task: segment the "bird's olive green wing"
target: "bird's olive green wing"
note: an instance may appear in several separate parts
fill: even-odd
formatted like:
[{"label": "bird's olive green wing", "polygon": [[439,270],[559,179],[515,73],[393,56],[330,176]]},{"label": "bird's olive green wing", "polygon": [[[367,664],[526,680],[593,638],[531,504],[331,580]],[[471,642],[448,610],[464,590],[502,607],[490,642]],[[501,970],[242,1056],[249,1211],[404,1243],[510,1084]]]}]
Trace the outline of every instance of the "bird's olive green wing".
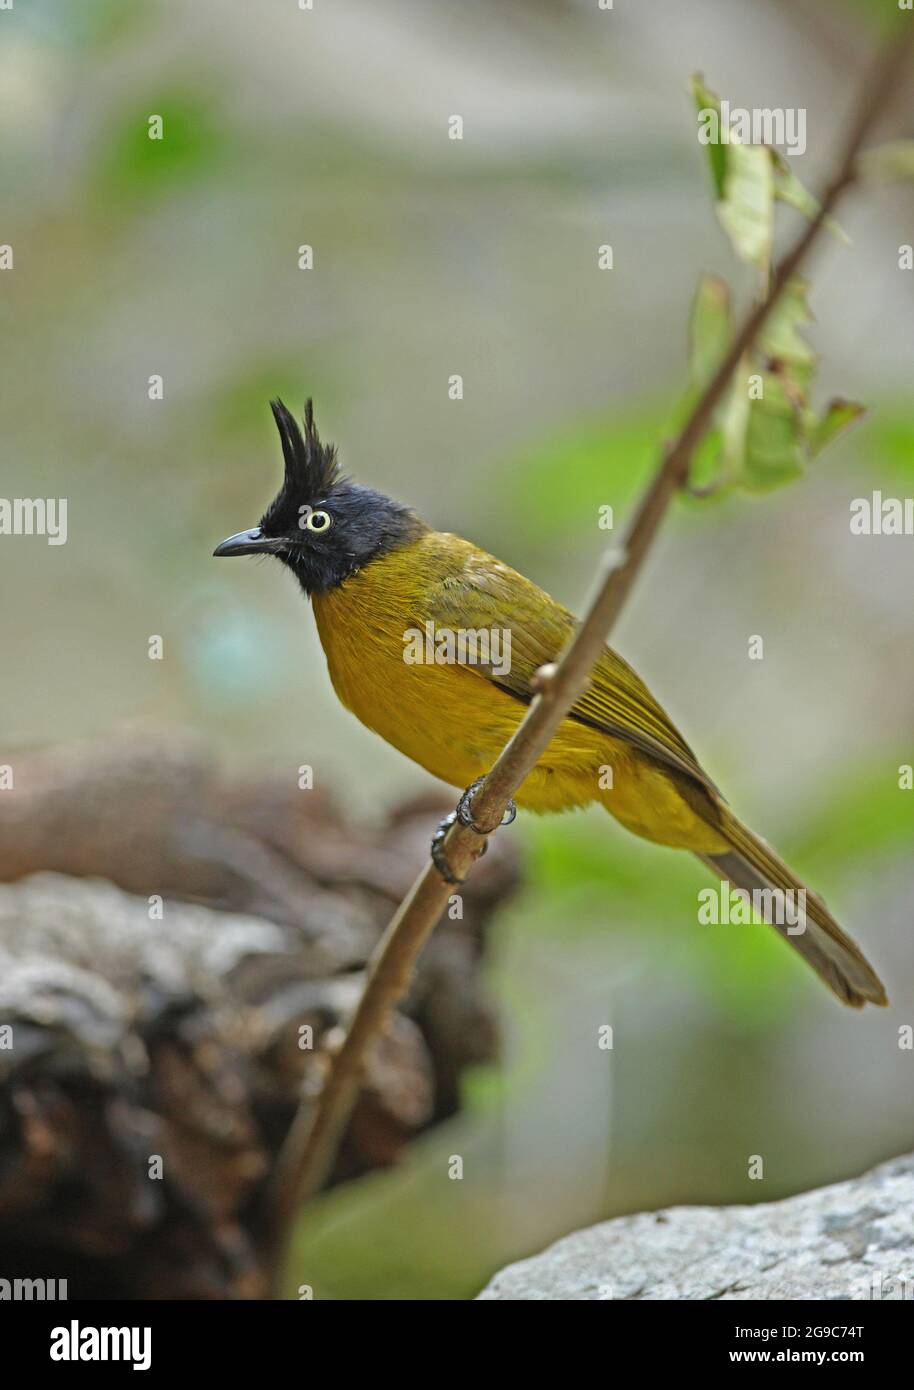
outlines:
[{"label": "bird's olive green wing", "polygon": [[[536,669],[558,657],[577,623],[573,615],[530,581],[498,560],[468,546],[464,565],[437,582],[427,593],[428,606],[422,621],[432,620],[439,629],[497,629],[511,634],[510,668],[507,672],[480,665],[471,668],[525,704],[533,698],[532,681]],[[569,717],[630,744],[717,793],[689,746],[633,670],[613,650],[606,648],[592,675],[590,686],[574,705]]]}]

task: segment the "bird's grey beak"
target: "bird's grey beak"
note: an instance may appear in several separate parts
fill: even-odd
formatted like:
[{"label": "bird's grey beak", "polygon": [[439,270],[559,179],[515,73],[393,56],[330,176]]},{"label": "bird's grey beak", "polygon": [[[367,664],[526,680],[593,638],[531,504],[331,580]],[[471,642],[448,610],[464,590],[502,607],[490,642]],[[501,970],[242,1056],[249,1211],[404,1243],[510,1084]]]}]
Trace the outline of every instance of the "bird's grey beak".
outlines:
[{"label": "bird's grey beak", "polygon": [[275,550],[275,542],[270,538],[264,537],[259,527],[243,531],[229,537],[219,544],[212,554],[217,557],[241,555],[255,553],[266,553]]}]

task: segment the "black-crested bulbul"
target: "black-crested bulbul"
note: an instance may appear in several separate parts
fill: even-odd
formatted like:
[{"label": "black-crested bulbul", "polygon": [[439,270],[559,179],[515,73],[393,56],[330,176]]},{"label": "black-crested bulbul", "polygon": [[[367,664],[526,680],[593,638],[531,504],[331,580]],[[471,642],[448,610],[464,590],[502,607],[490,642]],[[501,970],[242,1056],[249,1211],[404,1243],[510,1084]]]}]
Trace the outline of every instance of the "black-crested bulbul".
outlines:
[{"label": "black-crested bulbul", "polygon": [[[335,447],[320,442],[310,400],[305,407],[304,434],[281,401],[272,404],[286,467],[283,485],[257,527],[230,537],[216,548],[216,556],[271,553],[291,569],[312,604],[333,687],[344,706],[388,742],[445,782],[465,788],[487,771],[525,713],[536,669],[556,658],[576,624],[573,615],[525,577],[457,535],[432,530],[406,506],[340,476]],[[632,669],[607,647],[585,691],[516,795],[518,804],[536,812],[556,812],[598,801],[629,830],[658,844],[691,850],[724,881],[749,892],[775,926],[846,1005],[886,1004],[884,988],[869,963],[815,894],[732,813],[673,724]],[[407,633],[501,633],[510,635],[510,661],[405,660]],[[805,929],[782,910],[778,903],[805,903]]]}]

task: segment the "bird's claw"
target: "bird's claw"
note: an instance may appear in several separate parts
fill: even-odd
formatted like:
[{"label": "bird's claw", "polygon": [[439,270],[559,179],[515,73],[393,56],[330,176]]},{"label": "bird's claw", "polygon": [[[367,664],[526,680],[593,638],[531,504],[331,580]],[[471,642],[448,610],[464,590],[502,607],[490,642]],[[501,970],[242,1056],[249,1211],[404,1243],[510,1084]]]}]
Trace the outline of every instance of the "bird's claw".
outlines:
[{"label": "bird's claw", "polygon": [[465,881],[454,874],[443,848],[443,842],[450,828],[457,820],[457,811],[452,811],[441,821],[431,840],[431,858],[440,876],[445,882],[456,885],[460,884]]},{"label": "bird's claw", "polygon": [[[488,836],[492,831],[481,828],[476,822],[472,814],[472,804],[474,796],[485,781],[485,777],[479,777],[463,792],[456,809],[456,817],[459,822],[481,836]],[[504,826],[511,824],[516,817],[517,811],[516,805],[512,799],[508,804],[500,824]]]},{"label": "bird's claw", "polygon": [[[472,800],[486,778],[480,776],[462,794],[455,810],[451,812],[442,820],[432,838],[431,845],[431,857],[439,874],[447,883],[460,884],[466,881],[455,874],[443,850],[443,843],[448,832],[453,825],[458,822],[482,837],[486,837],[493,832],[482,828],[476,823],[472,813]],[[516,805],[512,799],[508,804],[500,824],[504,826],[513,823],[517,813]],[[478,857],[485,853],[488,847],[487,837],[480,849]]]}]

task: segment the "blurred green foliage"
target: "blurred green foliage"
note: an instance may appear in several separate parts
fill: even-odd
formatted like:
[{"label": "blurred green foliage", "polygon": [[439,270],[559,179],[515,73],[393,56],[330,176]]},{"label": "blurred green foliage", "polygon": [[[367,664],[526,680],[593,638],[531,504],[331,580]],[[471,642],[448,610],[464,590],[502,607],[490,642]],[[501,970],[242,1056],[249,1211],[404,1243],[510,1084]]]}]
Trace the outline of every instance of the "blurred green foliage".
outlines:
[{"label": "blurred green foliage", "polygon": [[[225,132],[220,129],[211,104],[203,100],[199,87],[188,85],[152,90],[133,100],[129,109],[122,111],[112,130],[110,142],[99,151],[96,197],[106,207],[116,201],[120,209],[136,211],[133,205],[162,197],[171,192],[177,182],[214,175],[226,158]],[[161,137],[150,138],[150,120],[161,120]]]}]

